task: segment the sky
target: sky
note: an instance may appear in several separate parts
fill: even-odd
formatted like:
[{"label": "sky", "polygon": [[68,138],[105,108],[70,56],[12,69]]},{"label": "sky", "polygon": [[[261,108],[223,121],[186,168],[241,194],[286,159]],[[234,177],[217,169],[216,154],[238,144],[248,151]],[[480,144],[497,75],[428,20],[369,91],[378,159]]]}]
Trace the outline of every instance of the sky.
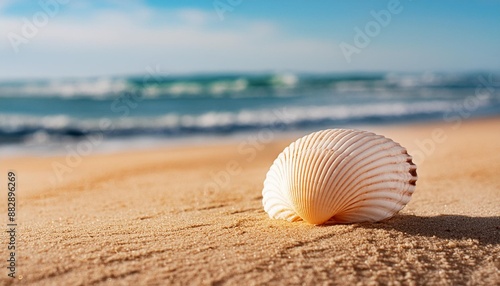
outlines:
[{"label": "sky", "polygon": [[152,69],[167,74],[218,72],[360,72],[383,71],[416,72],[438,71],[455,72],[500,70],[500,0],[463,1],[459,0],[434,0],[316,1],[216,0],[200,1],[186,0],[174,1],[132,0],[128,1],[110,0],[97,1],[57,0],[0,0],[0,79],[113,76],[143,74]]}]

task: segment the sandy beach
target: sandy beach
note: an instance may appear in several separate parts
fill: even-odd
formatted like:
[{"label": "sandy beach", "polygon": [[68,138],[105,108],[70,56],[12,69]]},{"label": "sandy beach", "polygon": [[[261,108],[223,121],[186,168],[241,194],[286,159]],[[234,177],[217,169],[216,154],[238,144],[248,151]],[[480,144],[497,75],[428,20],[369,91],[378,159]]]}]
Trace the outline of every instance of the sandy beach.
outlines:
[{"label": "sandy beach", "polygon": [[[499,285],[500,278],[500,117],[470,121],[374,127],[368,129],[393,139],[406,147],[417,163],[419,179],[412,200],[398,215],[384,222],[344,225],[316,226],[301,222],[292,223],[269,219],[263,209],[261,191],[266,172],[278,154],[297,137],[272,135],[261,139],[198,146],[161,148],[105,154],[90,153],[83,156],[29,157],[7,158],[0,161],[0,179],[3,201],[1,211],[7,221],[6,179],[8,170],[15,170],[17,177],[17,263],[15,280],[7,276],[8,247],[2,246],[3,273],[0,277],[0,284],[49,285],[316,285]],[[5,233],[2,241],[7,244],[8,239]]]}]

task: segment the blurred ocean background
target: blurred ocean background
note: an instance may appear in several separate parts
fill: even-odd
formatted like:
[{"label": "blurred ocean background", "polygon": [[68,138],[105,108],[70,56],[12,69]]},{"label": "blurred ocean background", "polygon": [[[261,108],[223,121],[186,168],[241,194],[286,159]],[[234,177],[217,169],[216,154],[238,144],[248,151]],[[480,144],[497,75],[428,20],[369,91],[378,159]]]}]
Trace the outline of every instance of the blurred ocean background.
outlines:
[{"label": "blurred ocean background", "polygon": [[9,1],[0,1],[0,155],[68,153],[67,147],[91,141],[94,152],[149,147],[156,144],[186,144],[246,138],[270,129],[273,135],[303,133],[319,129],[344,127],[363,128],[368,125],[401,124],[436,120],[454,123],[459,120],[500,115],[500,36],[500,1],[390,1],[386,0],[364,1],[281,1],[164,1],[148,0],[126,1]]},{"label": "blurred ocean background", "polygon": [[277,133],[297,130],[341,127],[372,124],[388,124],[438,120],[454,121],[458,117],[463,119],[500,114],[500,93],[491,86],[498,76],[487,73],[371,73],[329,74],[253,73],[249,74],[207,74],[176,76],[167,75],[47,80],[17,80],[0,82],[0,148],[11,150],[16,147],[43,148],[57,148],[62,143],[83,140],[89,136],[96,135],[122,143],[132,139],[151,140],[229,136],[258,131],[263,128],[270,128]]}]

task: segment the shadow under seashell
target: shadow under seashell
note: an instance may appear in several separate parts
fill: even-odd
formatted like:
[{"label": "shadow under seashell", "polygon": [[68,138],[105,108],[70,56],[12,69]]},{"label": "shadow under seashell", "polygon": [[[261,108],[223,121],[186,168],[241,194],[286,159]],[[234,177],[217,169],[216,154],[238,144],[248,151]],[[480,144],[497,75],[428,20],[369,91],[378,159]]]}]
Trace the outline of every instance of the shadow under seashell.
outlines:
[{"label": "shadow under seashell", "polygon": [[416,167],[406,149],[390,139],[370,132],[344,129],[329,129],[307,135],[290,144],[276,159],[267,174],[263,191],[263,202],[264,208],[271,218],[293,221],[304,220],[312,224],[337,223],[371,222],[383,220],[392,217],[408,203],[415,188],[417,178]]}]

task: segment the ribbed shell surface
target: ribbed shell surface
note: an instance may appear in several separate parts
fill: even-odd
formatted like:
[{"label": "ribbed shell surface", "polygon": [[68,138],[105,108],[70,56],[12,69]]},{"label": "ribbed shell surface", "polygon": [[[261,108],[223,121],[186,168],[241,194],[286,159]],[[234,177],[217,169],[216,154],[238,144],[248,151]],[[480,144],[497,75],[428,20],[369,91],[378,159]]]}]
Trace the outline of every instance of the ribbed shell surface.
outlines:
[{"label": "ribbed shell surface", "polygon": [[304,220],[312,224],[322,224],[326,222],[347,223],[384,220],[393,216],[408,203],[414,190],[417,178],[416,168],[406,150],[397,143],[383,136],[364,131],[341,129],[329,129],[307,135],[290,144],[276,159],[268,172],[264,182],[263,197],[264,208],[271,218],[291,221]]}]

